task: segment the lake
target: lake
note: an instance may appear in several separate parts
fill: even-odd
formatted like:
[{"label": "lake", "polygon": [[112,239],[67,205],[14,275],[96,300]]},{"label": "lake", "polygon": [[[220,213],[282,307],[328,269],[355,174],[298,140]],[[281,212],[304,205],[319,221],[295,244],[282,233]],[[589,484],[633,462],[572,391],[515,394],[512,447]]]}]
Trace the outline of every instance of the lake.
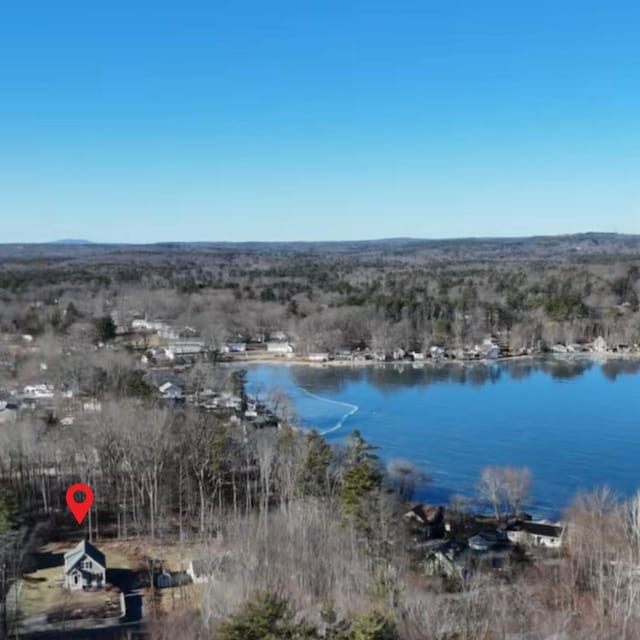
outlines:
[{"label": "lake", "polygon": [[264,397],[267,389],[278,386],[291,397],[300,424],[307,429],[318,429],[329,441],[338,443],[355,428],[370,442],[380,447],[379,456],[385,461],[397,458],[412,460],[431,475],[432,482],[418,493],[417,499],[445,504],[453,493],[473,497],[480,472],[484,465],[508,465],[529,467],[533,475],[531,511],[537,516],[556,517],[578,492],[607,485],[626,497],[640,488],[640,359],[611,359],[597,363],[592,359],[578,357],[512,360],[495,363],[425,365],[327,366],[260,364],[247,366],[248,391]]}]

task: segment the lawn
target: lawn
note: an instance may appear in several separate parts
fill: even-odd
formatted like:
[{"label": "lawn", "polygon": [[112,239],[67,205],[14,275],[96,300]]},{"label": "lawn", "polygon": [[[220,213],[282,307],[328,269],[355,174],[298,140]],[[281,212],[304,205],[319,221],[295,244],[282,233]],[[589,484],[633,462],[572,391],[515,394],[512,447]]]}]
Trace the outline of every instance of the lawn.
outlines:
[{"label": "lawn", "polygon": [[[119,603],[120,595],[118,590],[109,585],[105,589],[69,592],[63,588],[63,553],[72,546],[46,545],[40,549],[41,559],[41,568],[29,574],[25,574],[19,583],[17,591],[20,612],[23,619],[46,616],[53,617],[109,617],[120,614]],[[105,552],[107,568],[130,568],[133,564],[125,555],[111,550],[106,546],[100,548]]]}]

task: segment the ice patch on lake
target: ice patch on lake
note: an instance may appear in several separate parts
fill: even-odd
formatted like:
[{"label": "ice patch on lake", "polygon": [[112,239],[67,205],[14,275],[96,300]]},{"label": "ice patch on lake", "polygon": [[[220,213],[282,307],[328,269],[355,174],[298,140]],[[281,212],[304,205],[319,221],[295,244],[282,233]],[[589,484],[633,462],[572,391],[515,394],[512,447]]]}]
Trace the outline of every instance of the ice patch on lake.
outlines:
[{"label": "ice patch on lake", "polygon": [[298,387],[309,396],[320,401],[336,405],[345,407],[349,409],[338,421],[334,426],[321,432],[320,435],[325,435],[339,430],[343,426],[345,421],[359,410],[358,406],[350,403],[334,400],[320,396],[309,391],[303,387]]}]

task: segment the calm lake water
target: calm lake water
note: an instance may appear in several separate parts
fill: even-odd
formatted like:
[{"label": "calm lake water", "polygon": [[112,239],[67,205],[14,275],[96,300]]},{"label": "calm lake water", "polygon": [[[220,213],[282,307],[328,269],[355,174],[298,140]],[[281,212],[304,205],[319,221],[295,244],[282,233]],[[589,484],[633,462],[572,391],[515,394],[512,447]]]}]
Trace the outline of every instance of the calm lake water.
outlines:
[{"label": "calm lake water", "polygon": [[630,495],[640,488],[640,360],[611,360],[601,363],[586,359],[549,359],[512,361],[507,363],[462,365],[386,365],[374,367],[332,367],[260,365],[248,366],[249,391],[264,396],[268,387],[281,387],[291,396],[301,426],[323,432],[329,441],[339,442],[351,431],[358,428],[366,439],[379,447],[381,459],[406,458],[418,464],[432,476],[431,484],[419,492],[418,499],[446,503],[452,493],[473,497],[481,468],[486,465],[509,465],[530,467],[533,477],[531,510],[535,515],[556,517],[578,492],[607,485],[622,495]]}]

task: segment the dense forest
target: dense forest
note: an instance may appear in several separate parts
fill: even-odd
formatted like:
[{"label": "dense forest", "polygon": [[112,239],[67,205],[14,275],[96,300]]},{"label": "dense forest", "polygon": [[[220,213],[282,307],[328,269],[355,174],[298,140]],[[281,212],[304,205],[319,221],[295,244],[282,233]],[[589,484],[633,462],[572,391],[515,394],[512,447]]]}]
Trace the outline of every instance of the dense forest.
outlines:
[{"label": "dense forest", "polygon": [[[279,428],[259,428],[247,417],[249,404],[242,369],[218,361],[219,349],[230,339],[263,340],[283,332],[300,352],[337,349],[426,349],[436,344],[455,350],[493,335],[510,353],[605,338],[611,346],[640,343],[640,238],[596,233],[578,236],[505,240],[416,241],[268,245],[184,244],[143,246],[45,245],[0,245],[0,404],[0,478],[0,636],[30,637],[14,604],[45,543],[73,544],[84,535],[99,545],[117,544],[133,556],[145,601],[145,623],[121,633],[126,637],[238,640],[315,639],[350,640],[447,640],[635,638],[640,636],[640,497],[622,502],[605,490],[577,497],[564,516],[566,531],[561,549],[539,560],[518,545],[511,546],[500,568],[476,566],[454,577],[426,571],[431,534],[406,522],[414,491],[428,481],[428,472],[400,459],[383,466],[377,451],[356,431],[335,448],[316,433],[299,431],[288,399],[276,391],[268,398]],[[447,541],[456,545],[478,531],[477,512],[496,529],[521,516],[534,480],[526,469],[486,467],[479,478],[476,496],[453,496],[447,507]],[[188,402],[164,399],[126,328],[141,316],[188,328],[209,346],[204,354],[179,364]],[[154,587],[156,576],[184,549],[197,549],[214,577],[194,590],[176,588],[171,596]],[[77,480],[91,485],[97,501],[79,530],[63,503],[67,487]],[[227,405],[199,402],[204,393],[229,400]],[[434,367],[433,376],[454,375]]]},{"label": "dense forest", "polygon": [[86,326],[85,320],[110,315],[124,322],[136,313],[196,328],[211,344],[220,345],[232,337],[268,339],[275,332],[286,332],[299,352],[324,351],[344,347],[387,351],[400,347],[406,351],[423,350],[434,344],[462,349],[492,335],[511,353],[546,349],[557,343],[588,342],[601,335],[611,345],[628,345],[640,342],[640,237],[609,234],[586,234],[553,238],[440,241],[404,240],[356,243],[296,244],[187,244],[135,246],[4,245],[0,250],[1,331],[9,332],[70,335]]}]

